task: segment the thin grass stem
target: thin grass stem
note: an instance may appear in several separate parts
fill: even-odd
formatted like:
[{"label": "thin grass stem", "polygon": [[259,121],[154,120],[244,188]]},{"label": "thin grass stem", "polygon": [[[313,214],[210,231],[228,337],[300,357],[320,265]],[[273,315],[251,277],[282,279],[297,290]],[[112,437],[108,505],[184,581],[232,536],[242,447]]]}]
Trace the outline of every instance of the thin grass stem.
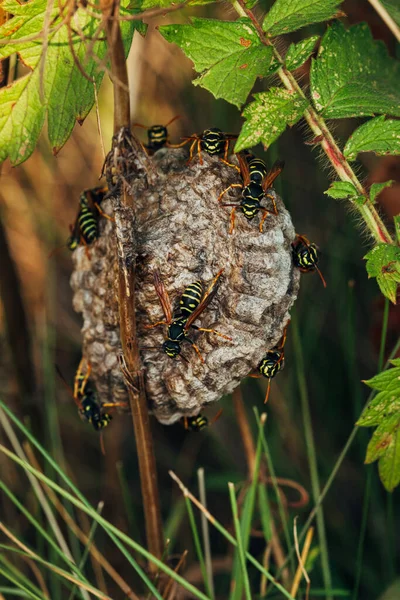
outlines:
[{"label": "thin grass stem", "polygon": [[[313,433],[307,385],[300,336],[298,327],[297,316],[293,314],[291,322],[296,363],[298,383],[302,408],[304,431],[310,472],[311,484],[314,502],[316,503],[321,493],[318,471],[316,451]],[[322,506],[320,506],[317,512],[317,523],[321,554],[321,562],[324,585],[328,589],[332,588],[332,583],[329,562],[329,556],[326,535],[324,517]],[[332,596],[328,593],[327,600],[332,600]]]},{"label": "thin grass stem", "polygon": [[213,591],[210,589],[209,582],[207,575],[206,564],[205,566],[204,555],[201,546],[199,534],[190,500],[185,496],[185,502],[190,524],[194,542],[195,548],[201,571],[205,588],[208,595],[213,599],[214,597]]},{"label": "thin grass stem", "polygon": [[[206,589],[212,599],[216,593],[214,592],[212,560],[210,538],[208,522],[202,512],[201,515],[201,520],[202,532],[205,556],[205,563],[208,587]],[[206,496],[206,490],[204,474],[204,469],[201,468],[197,470],[199,490],[200,500],[203,506],[207,507]]]},{"label": "thin grass stem", "polygon": [[242,537],[241,525],[239,519],[238,510],[235,493],[235,488],[233,483],[228,483],[231,505],[232,509],[235,532],[236,536],[237,546],[239,557],[242,573],[242,578],[244,585],[245,595],[247,600],[252,600],[249,579],[246,564],[244,545]]},{"label": "thin grass stem", "polygon": [[25,597],[30,598],[34,600],[46,600],[46,599],[42,594],[40,595],[35,594],[30,590],[27,588],[19,581],[6,571],[4,569],[0,568],[0,573],[4,578],[13,583],[18,587],[26,593]]},{"label": "thin grass stem", "polygon": [[158,600],[162,600],[162,598],[137,563],[121,544],[117,544],[114,538],[118,538],[155,565],[155,567],[161,570],[200,600],[209,600],[209,598],[167,566],[164,563],[134,541],[98,514],[92,506],[87,501],[84,503],[77,499],[46,476],[35,469],[30,465],[22,460],[16,455],[0,444],[0,451],[51,488],[99,523],[127,558],[136,571],[142,578],[144,582]]}]

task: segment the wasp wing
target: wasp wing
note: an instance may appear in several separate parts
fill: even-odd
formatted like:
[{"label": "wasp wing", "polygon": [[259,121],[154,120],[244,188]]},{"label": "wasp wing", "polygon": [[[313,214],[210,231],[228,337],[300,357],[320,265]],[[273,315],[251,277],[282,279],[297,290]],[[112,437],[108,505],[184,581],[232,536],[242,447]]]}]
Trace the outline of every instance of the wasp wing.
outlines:
[{"label": "wasp wing", "polygon": [[243,154],[240,153],[236,155],[238,159],[241,175],[242,178],[245,186],[249,185],[250,179],[250,173],[249,169],[248,162]]},{"label": "wasp wing", "polygon": [[282,171],[284,167],[284,161],[276,161],[266,175],[263,180],[262,185],[264,192],[269,188],[270,188],[275,180],[279,175]]},{"label": "wasp wing", "polygon": [[214,278],[209,287],[206,291],[200,303],[190,316],[188,318],[184,327],[185,330],[188,330],[192,324],[211,302],[217,292],[220,283],[219,279],[225,269],[221,269]]},{"label": "wasp wing", "polygon": [[160,301],[165,318],[167,323],[169,324],[172,322],[173,312],[171,304],[168,293],[163,282],[160,271],[158,269],[154,269],[153,272],[154,284],[156,292]]}]

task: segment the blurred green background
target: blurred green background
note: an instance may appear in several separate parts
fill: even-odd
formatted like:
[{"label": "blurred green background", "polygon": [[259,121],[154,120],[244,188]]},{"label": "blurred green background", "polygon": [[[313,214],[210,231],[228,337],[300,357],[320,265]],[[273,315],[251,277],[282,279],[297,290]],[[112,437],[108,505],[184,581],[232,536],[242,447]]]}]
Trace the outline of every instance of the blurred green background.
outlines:
[{"label": "blurred green background", "polygon": [[[81,190],[97,184],[103,160],[94,110],[82,127],[77,125],[71,139],[55,158],[44,136],[31,159],[15,169],[3,164],[0,197],[1,237],[0,370],[1,395],[63,465],[92,502],[105,501],[104,515],[138,541],[145,543],[140,488],[131,417],[118,415],[104,432],[105,456],[100,453],[99,435],[79,419],[74,403],[55,374],[56,363],[70,382],[80,359],[80,317],[72,310],[72,292],[68,283],[73,263],[66,247],[49,257],[53,249],[66,243]],[[295,481],[311,494],[310,475],[302,416],[299,382],[304,377],[308,391],[321,487],[326,482],[369,393],[360,380],[372,377],[377,371],[384,302],[374,281],[368,281],[362,256],[369,250],[368,240],[356,217],[347,210],[346,203],[334,201],[323,195],[334,175],[324,156],[304,142],[312,138],[305,124],[290,129],[267,151],[266,160],[285,159],[285,171],[275,185],[291,214],[297,231],[319,245],[321,252],[320,266],[328,286],[324,289],[317,275],[304,275],[293,317],[300,336],[300,345],[293,345],[293,324],[288,333],[285,370],[273,381],[268,405],[264,408],[265,381],[247,379],[241,386],[251,426],[256,433],[253,405],[268,413],[266,432],[276,475]],[[387,495],[379,481],[376,466],[363,466],[370,430],[359,431],[323,504],[333,587],[353,593],[357,575],[357,556],[365,498],[371,494],[365,530],[360,588],[357,597],[363,600],[378,599],[399,574],[399,490]],[[201,580],[195,561],[193,543],[181,495],[167,474],[170,468],[195,492],[198,466],[205,469],[209,509],[229,529],[231,520],[226,482],[244,482],[247,474],[245,455],[231,397],[222,398],[223,416],[207,432],[191,435],[179,424],[167,428],[153,421],[164,522],[172,554],[189,549],[186,576],[195,584]],[[190,83],[193,76],[191,64],[175,46],[168,45],[155,30],[156,24],[187,20],[190,14],[235,18],[234,10],[219,4],[187,10],[149,21],[149,32],[145,40],[136,34],[128,63],[132,95],[132,121],[146,124],[165,123],[177,114],[183,116],[170,127],[172,141],[212,126],[238,133],[242,121],[238,110]],[[400,159],[362,155],[356,169],[366,183],[395,179],[398,183],[380,195],[381,209],[391,216],[400,212]],[[342,3],[348,25],[367,20],[375,37],[384,41],[392,55],[397,54],[393,37],[366,0],[350,0]],[[233,558],[220,536],[212,532],[217,597],[224,598]],[[36,501],[23,476],[0,456],[2,478],[35,514]],[[107,152],[112,134],[112,86],[107,79],[100,92],[99,103],[102,132]],[[32,532],[9,502],[0,496],[1,518],[33,545]],[[398,307],[390,306],[385,357],[400,337],[400,313]],[[290,508],[290,502],[297,499],[296,493],[287,489],[289,518],[299,515],[299,529],[313,507],[312,499],[302,508]],[[357,122],[345,120],[330,124],[339,142],[347,139]],[[289,43],[324,31],[324,25],[305,28],[281,42],[282,52]],[[319,557],[309,571],[313,589],[323,587]],[[114,552],[110,559],[124,577],[132,577],[123,558]],[[259,555],[265,543],[254,534],[250,550]],[[296,74],[307,88],[309,62]],[[27,325],[21,320],[16,299],[21,297],[27,316]],[[107,541],[99,536],[98,544],[107,556]],[[10,263],[17,269],[18,281],[13,280]],[[400,590],[389,598],[400,598]]]}]

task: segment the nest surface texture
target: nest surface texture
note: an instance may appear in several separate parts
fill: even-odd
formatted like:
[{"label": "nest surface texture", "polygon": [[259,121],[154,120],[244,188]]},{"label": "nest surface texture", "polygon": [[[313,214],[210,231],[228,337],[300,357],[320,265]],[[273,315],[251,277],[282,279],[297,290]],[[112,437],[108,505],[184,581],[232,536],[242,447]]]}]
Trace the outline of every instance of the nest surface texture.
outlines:
[{"label": "nest surface texture", "polygon": [[[136,175],[130,180],[135,206],[133,210],[122,208],[118,196],[103,201],[103,211],[116,217],[116,223],[100,218],[100,237],[89,248],[79,247],[74,253],[74,270],[71,281],[74,292],[74,309],[83,315],[83,354],[91,364],[93,381],[96,385],[100,402],[120,402],[128,399],[118,360],[121,350],[119,330],[116,226],[122,229],[136,267],[136,315],[142,361],[145,369],[146,389],[150,409],[161,423],[170,424],[184,416],[196,415],[206,406],[233,390],[258,364],[267,351],[279,343],[299,289],[300,271],[293,266],[291,245],[296,235],[290,216],[281,199],[272,189],[267,191],[275,196],[279,215],[268,215],[261,234],[258,228],[262,212],[248,222],[241,211],[237,209],[234,233],[229,235],[230,208],[218,205],[218,195],[232,183],[242,183],[239,173],[216,157],[202,153],[202,165],[197,155],[188,165],[185,149],[162,149],[151,158],[151,177]],[[181,294],[189,284],[200,280],[205,291],[217,273],[224,268],[216,295],[194,323],[198,327],[214,329],[233,339],[229,341],[216,335],[190,329],[189,336],[201,350],[204,365],[188,341],[182,343],[182,358],[170,358],[161,349],[168,327],[162,325],[148,330],[145,326],[165,319],[154,285],[153,269],[159,270],[174,310],[178,310]],[[240,202],[241,189],[233,189],[224,195],[223,203]],[[265,197],[261,204],[272,210],[271,200]]]}]

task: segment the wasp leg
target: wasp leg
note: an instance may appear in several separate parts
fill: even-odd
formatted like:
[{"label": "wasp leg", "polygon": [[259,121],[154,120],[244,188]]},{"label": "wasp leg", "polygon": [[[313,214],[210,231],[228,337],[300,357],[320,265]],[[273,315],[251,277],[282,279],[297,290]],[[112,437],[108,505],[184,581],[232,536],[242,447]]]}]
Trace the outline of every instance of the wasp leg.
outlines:
[{"label": "wasp leg", "polygon": [[99,204],[96,202],[94,202],[94,205],[101,216],[115,223],[115,219],[106,214],[101,208]]},{"label": "wasp leg", "polygon": [[264,401],[264,403],[265,405],[268,401],[270,392],[271,384],[271,378],[269,378],[268,381],[267,389],[266,394]]},{"label": "wasp leg", "polygon": [[235,211],[237,210],[238,206],[236,206],[232,209],[231,213],[230,222],[230,227],[229,234],[232,234],[234,230],[235,220]]},{"label": "wasp leg", "polygon": [[193,140],[189,151],[189,158],[186,163],[188,166],[193,159],[194,148],[195,148],[197,141],[197,137],[194,138],[192,137],[188,139],[188,141]]},{"label": "wasp leg", "polygon": [[197,143],[197,151],[199,158],[199,164],[202,165],[203,165],[203,161],[201,153],[201,140],[202,139],[198,138]]},{"label": "wasp leg", "polygon": [[235,169],[240,173],[241,172],[239,167],[222,158],[220,158],[220,161],[227,165],[227,166],[231,167]]},{"label": "wasp leg", "polygon": [[191,138],[189,138],[178,144],[171,144],[167,141],[165,145],[166,147],[171,148],[178,148],[182,147],[188,143],[190,140],[191,142]]},{"label": "wasp leg", "polygon": [[160,321],[150,325],[146,325],[145,324],[144,329],[151,329],[160,325],[167,325],[169,324],[165,321]]},{"label": "wasp leg", "polygon": [[193,341],[186,337],[185,340],[189,342],[198,355],[200,360],[204,364],[205,362],[198,347],[197,346]]},{"label": "wasp leg", "polygon": [[266,209],[261,209],[265,212],[264,213],[260,222],[259,229],[261,234],[263,230],[263,225],[269,213],[270,215],[271,213],[272,212]]},{"label": "wasp leg", "polygon": [[205,328],[201,328],[194,325],[191,325],[191,327],[199,331],[214,333],[214,334],[230,341],[232,341],[232,338],[217,331],[217,330]]},{"label": "wasp leg", "polygon": [[273,195],[269,194],[265,194],[265,197],[271,199],[273,206],[273,213],[276,217],[278,214],[278,210],[276,204],[275,198]]},{"label": "wasp leg", "polygon": [[88,245],[86,241],[82,235],[80,238],[80,242],[85,248],[85,253],[89,261],[90,259],[91,261],[91,256],[89,250]]},{"label": "wasp leg", "polygon": [[187,431],[188,429],[188,419],[189,418],[185,417],[183,419],[184,425],[184,427]]},{"label": "wasp leg", "polygon": [[116,402],[114,403],[105,403],[101,404],[101,408],[111,408],[122,407],[126,408],[130,405],[126,402]]},{"label": "wasp leg", "polygon": [[[218,202],[220,202],[224,194],[233,188],[243,188],[243,185],[241,184],[230,184],[218,197]],[[233,164],[232,166],[234,166]]]}]

